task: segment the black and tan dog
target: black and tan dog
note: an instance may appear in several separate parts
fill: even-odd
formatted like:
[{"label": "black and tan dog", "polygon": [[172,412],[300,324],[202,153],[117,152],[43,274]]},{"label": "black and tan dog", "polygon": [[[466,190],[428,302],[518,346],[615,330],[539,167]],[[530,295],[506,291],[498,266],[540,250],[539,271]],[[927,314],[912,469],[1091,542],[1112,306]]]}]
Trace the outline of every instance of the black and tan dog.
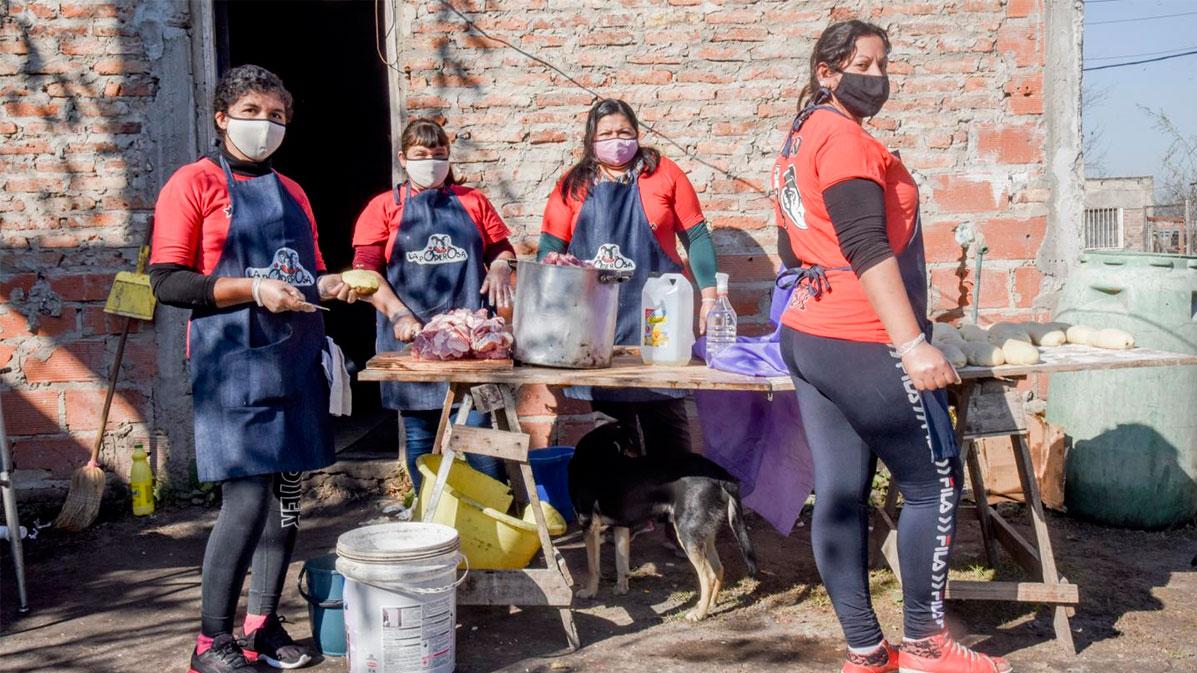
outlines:
[{"label": "black and tan dog", "polygon": [[577,595],[582,598],[594,597],[598,590],[602,530],[609,525],[614,528],[617,576],[615,594],[627,593],[631,530],[656,519],[670,520],[684,551],[699,577],[700,592],[698,605],[685,616],[693,622],[704,618],[715,604],[723,579],[723,568],[715,547],[715,539],[725,517],[737,540],[751,577],[757,574],[755,558],[742,515],[738,482],[725,470],[703,456],[690,453],[631,457],[639,448],[638,434],[620,423],[610,423],[594,429],[580,440],[568,467],[570,495],[585,536],[589,568],[589,579]]}]

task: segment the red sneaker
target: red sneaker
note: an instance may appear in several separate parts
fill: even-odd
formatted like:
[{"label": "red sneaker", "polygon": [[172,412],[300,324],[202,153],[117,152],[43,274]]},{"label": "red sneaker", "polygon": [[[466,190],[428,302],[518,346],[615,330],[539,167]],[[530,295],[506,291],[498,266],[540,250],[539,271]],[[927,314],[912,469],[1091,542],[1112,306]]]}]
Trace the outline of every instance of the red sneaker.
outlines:
[{"label": "red sneaker", "polygon": [[877,649],[867,654],[860,654],[849,652],[840,673],[896,673],[899,669],[899,652],[885,640]]},{"label": "red sneaker", "polygon": [[898,660],[900,673],[1010,673],[1013,669],[1005,659],[976,652],[952,639],[946,631],[922,640],[904,642],[899,651]]}]

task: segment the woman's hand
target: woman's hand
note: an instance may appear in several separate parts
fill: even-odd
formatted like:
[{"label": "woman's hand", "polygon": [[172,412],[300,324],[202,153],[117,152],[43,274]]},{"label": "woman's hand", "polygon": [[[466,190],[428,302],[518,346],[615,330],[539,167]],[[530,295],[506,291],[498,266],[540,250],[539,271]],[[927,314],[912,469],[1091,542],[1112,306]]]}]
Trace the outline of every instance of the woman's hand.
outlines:
[{"label": "woman's hand", "polygon": [[305,297],[299,289],[281,280],[262,278],[257,293],[257,299],[260,300],[260,305],[273,313],[279,313],[289,311],[314,312],[315,308],[308,304]]},{"label": "woman's hand", "polygon": [[920,344],[901,358],[902,365],[907,373],[911,378],[917,390],[924,391],[943,389],[952,384],[959,383],[961,379],[955,369],[945,357],[942,352],[930,343],[925,342]]},{"label": "woman's hand", "polygon": [[710,312],[716,304],[716,299],[704,297],[702,298],[698,319],[699,323],[698,328],[700,335],[705,335],[708,318]]},{"label": "woman's hand", "polygon": [[507,258],[498,258],[492,263],[481,287],[481,293],[487,296],[490,304],[496,308],[506,308],[511,305],[513,294],[511,283],[511,268]]},{"label": "woman's hand", "polygon": [[340,274],[333,274],[329,273],[320,277],[317,282],[317,287],[320,298],[325,301],[334,299],[350,303],[355,302],[358,298],[357,294],[353,291],[351,287],[343,281]]},{"label": "woman's hand", "polygon": [[411,314],[405,314],[392,318],[394,337],[399,341],[405,343],[411,342],[420,332],[422,328],[422,324]]}]

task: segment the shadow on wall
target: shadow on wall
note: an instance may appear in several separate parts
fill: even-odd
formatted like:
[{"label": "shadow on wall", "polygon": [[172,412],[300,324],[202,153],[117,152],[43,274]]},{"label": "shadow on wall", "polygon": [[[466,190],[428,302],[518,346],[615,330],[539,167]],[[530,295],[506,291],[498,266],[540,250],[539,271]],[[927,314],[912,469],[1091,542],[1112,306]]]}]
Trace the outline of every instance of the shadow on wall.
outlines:
[{"label": "shadow on wall", "polygon": [[[149,129],[173,124],[182,133],[194,133],[190,107],[170,108],[180,92],[166,92],[159,86],[167,40],[185,35],[186,17],[160,2],[49,7],[30,2],[21,7],[3,0],[0,9],[6,71],[0,97],[7,121],[3,125],[7,180],[0,207],[5,223],[0,246],[0,366],[11,366],[0,391],[22,496],[62,490],[73,469],[85,462],[94,439],[122,320],[101,311],[115,272],[133,268],[150,216],[158,184],[164,180],[161,151]],[[180,349],[176,372],[159,372],[155,330],[133,322],[101,460],[110,473],[126,474],[133,442],[146,442],[160,475],[166,475],[167,438],[155,422],[159,380],[186,378]],[[185,80],[176,87],[188,101],[192,91]],[[170,401],[189,416],[186,398]]]}]

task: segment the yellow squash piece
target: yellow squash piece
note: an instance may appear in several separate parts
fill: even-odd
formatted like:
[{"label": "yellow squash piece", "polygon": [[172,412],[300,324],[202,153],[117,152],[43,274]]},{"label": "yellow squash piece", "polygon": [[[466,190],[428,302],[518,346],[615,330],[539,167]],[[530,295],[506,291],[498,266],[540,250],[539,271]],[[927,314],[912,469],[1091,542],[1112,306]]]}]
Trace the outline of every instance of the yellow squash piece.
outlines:
[{"label": "yellow squash piece", "polygon": [[342,281],[348,285],[358,296],[367,296],[371,295],[377,291],[379,287],[379,282],[378,275],[372,272],[361,269],[354,269],[343,272],[341,275]]}]

